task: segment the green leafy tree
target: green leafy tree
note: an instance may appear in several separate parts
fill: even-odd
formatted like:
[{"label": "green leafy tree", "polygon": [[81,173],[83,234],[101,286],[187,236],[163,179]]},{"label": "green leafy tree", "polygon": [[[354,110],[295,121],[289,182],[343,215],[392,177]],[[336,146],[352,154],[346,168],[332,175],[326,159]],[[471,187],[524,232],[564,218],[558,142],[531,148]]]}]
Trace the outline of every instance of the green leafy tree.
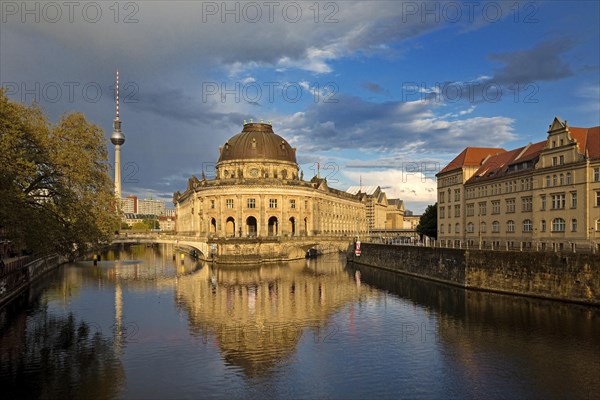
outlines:
[{"label": "green leafy tree", "polygon": [[417,233],[436,239],[437,239],[437,202],[433,205],[429,205],[424,212],[420,218],[419,223],[416,228]]},{"label": "green leafy tree", "polygon": [[5,235],[38,253],[59,252],[63,254],[78,255],[109,240],[112,233],[119,225],[119,219],[115,212],[115,201],[111,180],[108,174],[107,151],[103,131],[98,127],[89,123],[81,113],[74,113],[62,116],[57,124],[51,123],[37,105],[27,106],[10,100],[0,88],[0,221]]}]

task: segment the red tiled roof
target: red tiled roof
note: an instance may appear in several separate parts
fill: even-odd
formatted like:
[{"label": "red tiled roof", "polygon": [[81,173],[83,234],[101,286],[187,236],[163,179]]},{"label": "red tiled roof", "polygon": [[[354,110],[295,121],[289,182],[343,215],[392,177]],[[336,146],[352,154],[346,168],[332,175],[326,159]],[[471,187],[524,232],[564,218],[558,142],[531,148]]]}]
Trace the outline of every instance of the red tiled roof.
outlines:
[{"label": "red tiled roof", "polygon": [[532,144],[531,143],[528,149],[518,158],[518,162],[523,162],[532,160],[538,157],[545,147],[547,142],[547,140],[542,141]]},{"label": "red tiled roof", "polygon": [[481,165],[481,163],[487,156],[496,154],[506,152],[506,150],[499,148],[489,148],[471,147],[467,147],[454,159],[445,167],[438,173],[438,175],[461,168],[467,166],[472,166],[472,167]]},{"label": "red tiled roof", "polygon": [[595,127],[589,128],[567,127],[570,134],[570,136],[576,140],[578,144],[580,152],[585,155],[586,150],[591,159],[596,159],[600,158],[600,126]]}]

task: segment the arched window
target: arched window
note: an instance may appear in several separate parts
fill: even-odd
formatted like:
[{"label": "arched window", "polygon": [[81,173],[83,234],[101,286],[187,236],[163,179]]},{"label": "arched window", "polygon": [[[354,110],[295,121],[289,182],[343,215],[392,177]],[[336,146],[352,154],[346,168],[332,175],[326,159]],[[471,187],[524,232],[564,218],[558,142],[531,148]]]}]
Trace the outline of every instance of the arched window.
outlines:
[{"label": "arched window", "polygon": [[572,219],[571,222],[571,230],[572,232],[576,232],[577,230],[577,219]]},{"label": "arched window", "polygon": [[492,224],[492,231],[493,233],[497,233],[500,232],[500,225],[499,221],[493,221]]},{"label": "arched window", "polygon": [[509,220],[508,222],[507,220],[507,232],[515,232],[515,224],[513,220]]},{"label": "arched window", "polygon": [[530,219],[526,219],[524,220],[523,221],[523,232],[531,232],[532,230],[532,222]]},{"label": "arched window", "polygon": [[474,231],[474,224],[471,222],[470,221],[467,225],[467,232],[469,233],[473,233]]},{"label": "arched window", "polygon": [[481,222],[480,227],[480,231],[481,233],[485,233],[486,231],[486,224],[485,222]]},{"label": "arched window", "polygon": [[550,187],[550,177],[548,174],[546,177],[546,187]]},{"label": "arched window", "polygon": [[552,222],[552,228],[553,232],[564,232],[565,230],[565,220],[561,218],[555,218]]}]

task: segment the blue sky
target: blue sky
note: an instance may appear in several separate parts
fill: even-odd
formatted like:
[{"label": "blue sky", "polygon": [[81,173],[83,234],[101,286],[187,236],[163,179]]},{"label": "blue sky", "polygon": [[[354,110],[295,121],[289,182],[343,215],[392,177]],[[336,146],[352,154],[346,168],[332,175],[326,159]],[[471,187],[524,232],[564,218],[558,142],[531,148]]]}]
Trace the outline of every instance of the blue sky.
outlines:
[{"label": "blue sky", "polygon": [[153,1],[115,2],[32,2],[2,2],[0,33],[0,81],[13,99],[29,102],[37,100],[54,119],[68,111],[81,111],[105,130],[111,157],[114,149],[108,142],[114,115],[114,74],[117,64],[120,70],[123,130],[127,139],[122,151],[124,194],[170,199],[174,191],[183,190],[191,173],[200,176],[202,169],[210,170],[218,159],[218,146],[240,131],[244,120],[272,120],[275,131],[294,145],[306,180],[314,173],[314,163],[321,162],[332,186],[341,189],[360,183],[385,187],[389,197],[403,197],[408,208],[420,212],[436,199],[433,175],[466,146],[499,146],[509,149],[545,139],[548,125],[557,114],[574,126],[588,127],[600,125],[600,9],[597,1],[497,2],[393,2],[389,1],[277,2],[163,2]]}]

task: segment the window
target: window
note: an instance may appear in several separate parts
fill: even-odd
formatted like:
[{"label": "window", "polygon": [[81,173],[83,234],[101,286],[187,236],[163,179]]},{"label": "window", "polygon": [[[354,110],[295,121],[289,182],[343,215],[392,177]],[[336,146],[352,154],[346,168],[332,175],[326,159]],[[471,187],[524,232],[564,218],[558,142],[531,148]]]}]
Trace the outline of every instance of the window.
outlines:
[{"label": "window", "polygon": [[596,206],[599,207],[600,207],[600,191],[597,191],[596,194]]},{"label": "window", "polygon": [[596,221],[596,231],[600,231],[600,219],[599,219],[597,220]]},{"label": "window", "polygon": [[213,209],[215,208],[215,200],[210,200],[210,208]]},{"label": "window", "polygon": [[474,224],[470,222],[470,223],[467,224],[467,232],[469,233],[473,233],[474,231]]},{"label": "window", "polygon": [[572,184],[572,174],[569,172],[567,172],[566,177],[566,183],[568,184]]},{"label": "window", "polygon": [[523,212],[527,212],[532,211],[532,197],[524,197],[520,200],[522,200],[522,210]]},{"label": "window", "polygon": [[294,199],[290,200],[290,207],[291,209],[295,209],[296,207],[296,203]]},{"label": "window", "polygon": [[577,230],[577,219],[572,219],[571,222],[571,230],[572,232],[576,232]]},{"label": "window", "polygon": [[508,222],[507,220],[507,232],[515,232],[515,224],[513,220],[509,220]]},{"label": "window", "polygon": [[540,226],[541,232],[545,232],[546,230],[546,222],[545,220],[541,220]]},{"label": "window", "polygon": [[441,224],[440,227],[440,233],[443,234],[444,234],[444,224]]},{"label": "window", "polygon": [[445,217],[445,207],[440,207],[440,219],[444,219]]},{"label": "window", "polygon": [[451,218],[452,217],[451,206],[448,206],[448,218]]},{"label": "window", "polygon": [[486,202],[480,202],[479,205],[479,215],[484,216],[486,215]]},{"label": "window", "polygon": [[460,205],[455,205],[454,209],[454,213],[455,217],[460,217]]},{"label": "window", "polygon": [[474,204],[472,203],[466,205],[466,216],[474,216]]},{"label": "window", "polygon": [[551,195],[552,205],[552,209],[564,209],[565,207],[565,195],[564,193],[562,194],[555,194]]},{"label": "window", "polygon": [[532,221],[529,219],[525,219],[523,222],[523,232],[531,232],[533,229]]},{"label": "window", "polygon": [[497,233],[500,232],[500,223],[497,221],[493,221],[492,224],[492,231],[493,233]]},{"label": "window", "polygon": [[564,174],[561,173],[560,176],[559,181],[560,179],[560,185],[564,185]]},{"label": "window", "polygon": [[305,210],[308,209],[308,200],[305,200],[304,202],[305,206]]},{"label": "window", "polygon": [[565,230],[565,220],[561,218],[555,218],[552,222],[552,231],[555,232],[564,232]]},{"label": "window", "polygon": [[557,166],[557,157],[552,157],[552,166]]},{"label": "window", "polygon": [[557,175],[553,175],[553,186],[556,186],[557,184]]},{"label": "window", "polygon": [[564,142],[564,140],[562,139],[560,139],[560,146],[563,146]]},{"label": "window", "polygon": [[560,156],[559,157],[559,165],[564,165],[564,156],[562,155]]},{"label": "window", "polygon": [[546,187],[550,187],[550,177],[548,174],[546,177]]},{"label": "window", "polygon": [[577,194],[576,192],[572,192],[571,195],[571,208],[576,208],[577,206]]},{"label": "window", "polygon": [[554,139],[552,142],[552,148],[555,148],[556,146],[556,142]]},{"label": "window", "polygon": [[269,202],[269,209],[270,207],[272,209],[277,208],[277,199],[270,199]]},{"label": "window", "polygon": [[506,212],[509,213],[514,213],[515,211],[515,199],[507,199],[506,202]]},{"label": "window", "polygon": [[460,225],[461,224],[457,223],[455,225],[455,233],[460,233]]},{"label": "window", "polygon": [[231,208],[229,209],[233,208],[233,199],[226,199],[226,208]]},{"label": "window", "polygon": [[440,203],[444,203],[445,199],[444,200],[445,196],[445,192],[440,192],[439,195],[439,201]]},{"label": "window", "polygon": [[541,210],[545,210],[546,208],[546,197],[545,195],[541,195]]},{"label": "window", "polygon": [[593,180],[596,182],[600,181],[600,169],[599,167],[595,167],[593,171]]},{"label": "window", "polygon": [[480,227],[480,231],[481,233],[485,233],[486,231],[486,224],[485,222],[481,222]]},{"label": "window", "polygon": [[500,201],[492,201],[492,214],[499,214],[500,212]]},{"label": "window", "polygon": [[248,199],[247,200],[247,207],[252,209],[256,208],[256,200],[254,198],[250,198]]},{"label": "window", "polygon": [[454,199],[456,201],[460,201],[460,189],[455,189],[454,194],[455,194]]}]

